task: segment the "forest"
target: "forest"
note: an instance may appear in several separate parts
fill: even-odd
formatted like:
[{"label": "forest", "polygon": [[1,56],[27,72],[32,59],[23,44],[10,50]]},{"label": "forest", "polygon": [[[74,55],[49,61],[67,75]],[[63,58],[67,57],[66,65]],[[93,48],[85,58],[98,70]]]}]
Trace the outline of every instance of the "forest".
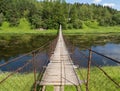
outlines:
[{"label": "forest", "polygon": [[120,25],[120,11],[117,10],[106,6],[91,4],[73,3],[75,4],[66,3],[66,1],[64,0],[44,0],[40,1],[34,0],[0,0],[0,25],[1,27],[4,22],[10,23],[9,24],[10,27],[15,27],[19,25],[21,21],[21,19],[25,19],[23,20],[30,24],[32,30],[33,29],[58,29],[60,23],[62,25],[64,29],[80,29],[85,27],[83,26],[88,26],[93,27],[97,25],[100,26],[113,26]]}]

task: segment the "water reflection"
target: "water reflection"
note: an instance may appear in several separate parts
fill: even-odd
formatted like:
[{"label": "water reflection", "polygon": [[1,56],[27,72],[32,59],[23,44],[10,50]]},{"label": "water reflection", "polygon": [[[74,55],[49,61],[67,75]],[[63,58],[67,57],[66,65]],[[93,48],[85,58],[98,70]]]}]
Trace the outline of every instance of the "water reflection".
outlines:
[{"label": "water reflection", "polygon": [[54,39],[56,37],[53,35],[45,35],[31,34],[33,35],[29,34],[24,34],[26,35],[9,35],[10,38],[8,39],[6,39],[6,36],[0,36],[0,63],[2,63],[12,59],[19,56],[23,54],[31,51],[38,48],[45,43],[46,43]]},{"label": "water reflection", "polygon": [[[28,63],[29,60],[31,62],[21,70],[17,72],[19,72],[24,73],[22,72],[27,73],[34,71],[33,70],[34,65],[35,65],[36,69],[36,71],[41,72],[43,68],[43,66],[46,66],[49,61],[49,59],[47,58],[49,58],[47,53],[43,52],[41,52],[37,54],[34,58],[34,64],[33,62],[33,56],[31,55],[27,55],[21,58],[17,59],[15,59],[17,60],[12,62],[12,60],[10,60],[11,62],[10,63],[0,67],[0,72],[12,72],[17,70],[22,67]],[[6,62],[4,62],[4,61],[0,63],[2,64]]]},{"label": "water reflection", "polygon": [[[75,46],[76,46],[73,53],[72,57],[74,61],[75,64],[80,66],[83,67],[87,67],[87,64],[88,58],[86,58],[83,54],[82,56],[81,52],[85,54],[87,56],[89,56],[89,50],[88,52],[87,48],[92,48],[92,50],[93,50],[100,53],[112,58],[117,60],[120,61],[120,35],[93,35],[95,36],[91,35],[80,35],[78,36],[67,36],[67,39]],[[114,62],[109,59],[103,57],[94,53],[92,55],[92,59],[94,63],[95,63],[99,66],[113,66],[120,65]],[[91,65],[94,66],[94,64]]]},{"label": "water reflection", "polygon": [[[103,35],[80,35],[66,36],[67,38],[75,47],[73,51],[73,55],[70,56],[73,58],[75,64],[83,67],[87,67],[87,64],[88,58],[87,58],[79,53],[82,52],[87,56],[89,55],[89,51],[85,49],[89,48],[93,48],[91,49],[94,50],[107,56],[112,57],[112,58],[120,61],[120,35],[105,35],[101,34]],[[9,43],[7,42],[0,44],[0,64],[4,63],[8,60],[13,59],[13,58],[21,55],[27,52],[37,48],[41,46],[42,44],[51,40],[55,38],[55,36],[48,36],[44,35],[42,36],[40,35],[27,35],[27,38],[29,37],[29,39],[26,39],[28,41],[21,40],[21,36],[19,39],[17,36],[17,40],[11,38],[9,41]],[[110,60],[100,56],[93,53],[92,60],[100,66],[110,66],[119,65],[114,62]],[[13,69],[16,69],[22,65],[28,60],[31,59],[31,56],[27,56],[15,63],[12,63],[5,68],[3,67],[1,70],[5,71],[13,67]],[[46,61],[42,61],[45,60],[49,61],[48,60],[48,57],[46,56],[47,54],[42,53],[39,57],[43,58],[42,59],[38,61],[38,67],[40,67],[41,66],[39,65],[44,65]],[[94,64],[91,65],[94,66]],[[30,67],[29,65],[28,68]],[[14,36],[13,38],[15,38]],[[3,40],[2,38],[1,40]],[[7,41],[6,39],[5,41]]]},{"label": "water reflection", "polygon": [[107,43],[106,45],[102,46],[100,46],[92,47],[92,49],[107,56],[109,57],[113,57],[112,58],[120,61],[120,44]]},{"label": "water reflection", "polygon": [[[88,62],[89,52],[88,50],[80,50],[80,49],[76,47],[72,55],[72,59],[73,59],[75,65],[79,65],[81,67],[87,67],[88,66]],[[92,55],[92,61],[91,66],[94,66],[95,64],[99,66],[119,66],[119,64],[111,60],[100,55],[96,54],[93,52]],[[103,50],[101,53],[105,54],[107,57],[107,52],[106,54]],[[99,48],[98,47],[96,51],[95,49],[95,51],[99,52]],[[111,56],[113,55],[110,56],[110,55],[108,56],[112,58],[115,59],[115,58]],[[115,56],[118,58],[116,60],[120,58],[120,56]],[[118,53],[114,53],[120,55],[119,51]],[[91,49],[94,50],[94,49],[95,48]],[[103,45],[102,47],[104,48]],[[118,61],[120,61],[119,59]]]},{"label": "water reflection", "polygon": [[[3,38],[7,36],[5,36],[1,37],[0,35],[0,64],[2,64],[13,59],[31,51],[38,48],[44,44],[49,42],[50,41],[51,41],[56,37],[52,35],[39,35],[35,34],[37,35],[25,34],[27,35],[20,35],[22,36],[18,35],[20,36],[16,35],[18,36],[15,35],[9,36],[11,38],[7,39]],[[32,60],[32,55],[28,55],[23,57],[19,59],[18,58],[15,62],[11,62],[11,63],[4,66],[0,67],[0,72],[3,71],[11,71],[9,72],[17,70],[18,68],[23,66],[25,64],[30,60]],[[47,46],[45,46],[42,51],[40,51],[35,58],[36,64],[35,63],[37,71],[41,71],[43,66],[44,64],[45,66],[47,61],[48,63],[48,54],[45,52],[43,52],[47,49],[49,49],[45,47]],[[32,61],[29,65],[24,68],[19,72],[28,72],[33,71],[33,68]]]}]

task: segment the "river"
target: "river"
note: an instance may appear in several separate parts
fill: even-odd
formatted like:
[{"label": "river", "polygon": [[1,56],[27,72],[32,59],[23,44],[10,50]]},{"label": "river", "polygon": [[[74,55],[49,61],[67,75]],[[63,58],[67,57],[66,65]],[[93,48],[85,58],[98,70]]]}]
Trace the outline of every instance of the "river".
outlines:
[{"label": "river", "polygon": [[[82,35],[66,35],[66,37],[70,44],[74,46],[74,48],[72,51],[73,54],[71,56],[74,60],[75,65],[80,65],[78,66],[86,67],[87,65],[87,60],[89,60],[85,58],[78,52],[82,52],[87,55],[89,54],[87,48],[91,48],[93,50],[103,54],[107,56],[117,60],[120,61],[120,35],[118,34],[84,34]],[[26,34],[24,35],[12,35],[5,37],[7,36],[0,36],[0,64],[2,64],[8,61],[9,60],[13,59],[16,57],[20,56],[25,53],[29,52],[39,47],[45,43],[46,42],[48,42],[54,39],[55,37],[56,36],[46,35],[38,35]],[[92,60],[94,60],[98,65],[103,66],[111,66],[118,65],[118,64],[112,61],[102,57],[93,53]],[[27,59],[27,60],[31,59],[31,56],[28,56],[21,59],[16,63],[8,65],[10,66],[19,68],[18,67],[18,65],[24,65],[22,64],[26,61],[23,61]],[[43,52],[42,57],[46,57],[44,53]],[[5,67],[1,69],[7,70]]]}]

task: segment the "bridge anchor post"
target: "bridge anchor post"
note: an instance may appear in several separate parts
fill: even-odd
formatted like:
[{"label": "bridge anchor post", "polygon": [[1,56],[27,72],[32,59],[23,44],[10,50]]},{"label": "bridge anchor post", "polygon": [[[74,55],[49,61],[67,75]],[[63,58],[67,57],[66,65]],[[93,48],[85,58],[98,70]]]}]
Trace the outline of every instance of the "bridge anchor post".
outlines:
[{"label": "bridge anchor post", "polygon": [[32,58],[33,63],[33,67],[34,75],[34,91],[36,91],[37,84],[36,81],[36,72],[35,59],[35,52],[33,52],[32,54],[33,60]]},{"label": "bridge anchor post", "polygon": [[93,51],[89,50],[89,56],[88,61],[88,65],[87,78],[86,87],[86,91],[89,91],[89,86],[90,74],[90,69],[92,56],[92,52]]}]

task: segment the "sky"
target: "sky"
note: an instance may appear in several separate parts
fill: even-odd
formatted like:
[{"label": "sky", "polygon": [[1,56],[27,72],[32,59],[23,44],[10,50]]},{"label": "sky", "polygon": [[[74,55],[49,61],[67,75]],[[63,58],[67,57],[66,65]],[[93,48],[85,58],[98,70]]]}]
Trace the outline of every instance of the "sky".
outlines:
[{"label": "sky", "polygon": [[74,2],[84,3],[93,4],[91,3],[99,4],[104,6],[108,6],[118,10],[120,11],[120,0],[65,0],[69,3],[76,3]]}]

